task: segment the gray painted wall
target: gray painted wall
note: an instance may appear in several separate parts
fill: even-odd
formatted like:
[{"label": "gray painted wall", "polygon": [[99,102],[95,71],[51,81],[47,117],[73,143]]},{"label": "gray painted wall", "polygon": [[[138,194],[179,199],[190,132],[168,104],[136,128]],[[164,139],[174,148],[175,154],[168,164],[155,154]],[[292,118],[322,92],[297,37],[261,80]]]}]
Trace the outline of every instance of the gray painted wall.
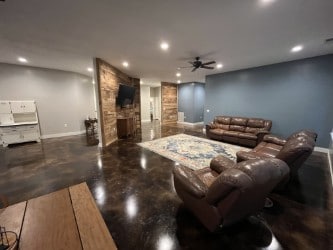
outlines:
[{"label": "gray painted wall", "polygon": [[[41,133],[44,136],[56,134],[76,132],[85,130],[83,121],[88,116],[95,117],[93,84],[91,78],[79,74],[63,71],[15,65],[0,63],[0,100],[35,100],[37,104]],[[66,122],[67,127],[63,127]]]},{"label": "gray painted wall", "polygon": [[178,112],[184,112],[184,122],[194,123],[203,121],[204,102],[205,96],[205,88],[203,83],[199,83],[195,82],[196,83],[185,83],[178,85]]},{"label": "gray painted wall", "polygon": [[[333,55],[326,55],[307,59],[271,65],[255,68],[207,76],[206,79],[206,96],[204,122],[209,123],[217,115],[225,115],[267,118],[273,120],[272,133],[286,137],[293,132],[305,128],[309,128],[315,130],[318,134],[317,146],[324,147],[328,147],[330,138],[329,134],[333,126]],[[208,108],[211,112],[206,112]]]}]

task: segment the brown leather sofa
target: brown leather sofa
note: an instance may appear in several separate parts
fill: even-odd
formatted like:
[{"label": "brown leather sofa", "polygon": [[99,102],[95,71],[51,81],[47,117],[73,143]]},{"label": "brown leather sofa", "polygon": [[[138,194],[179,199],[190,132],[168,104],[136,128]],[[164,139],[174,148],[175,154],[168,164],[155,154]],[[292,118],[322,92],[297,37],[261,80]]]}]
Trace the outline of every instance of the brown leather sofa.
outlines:
[{"label": "brown leather sofa", "polygon": [[192,211],[208,230],[215,231],[223,226],[228,226],[252,214],[256,213],[263,208],[265,202],[265,198],[278,183],[289,175],[289,168],[283,161],[276,159],[251,160],[242,162],[237,164],[226,158],[224,160],[232,162],[232,167],[220,168],[208,167],[201,170],[193,171],[184,166],[176,167],[173,172],[175,189],[187,208]]},{"label": "brown leather sofa", "polygon": [[246,146],[253,147],[260,143],[265,135],[269,133],[272,125],[272,121],[259,118],[232,117],[229,116],[216,116],[213,122],[206,125],[206,134],[208,138]]},{"label": "brown leather sofa", "polygon": [[317,136],[315,132],[307,130],[302,130],[291,135],[286,139],[283,139],[273,135],[268,135],[264,136],[263,141],[258,145],[250,152],[240,151],[236,153],[237,157],[237,162],[245,161],[250,159],[254,159],[275,158],[282,160],[287,163],[290,168],[291,177],[294,177],[300,167],[304,162],[312,153],[314,149]]}]

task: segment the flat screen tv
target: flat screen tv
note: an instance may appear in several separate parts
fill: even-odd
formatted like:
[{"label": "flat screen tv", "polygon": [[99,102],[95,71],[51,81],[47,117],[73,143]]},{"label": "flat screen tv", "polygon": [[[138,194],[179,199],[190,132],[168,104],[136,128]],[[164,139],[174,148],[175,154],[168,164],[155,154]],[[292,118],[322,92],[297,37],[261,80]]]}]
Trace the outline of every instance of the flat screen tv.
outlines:
[{"label": "flat screen tv", "polygon": [[121,84],[119,84],[118,97],[117,95],[116,101],[116,105],[120,106],[121,107],[125,107],[126,105],[133,104],[135,93],[135,88],[127,85]]}]

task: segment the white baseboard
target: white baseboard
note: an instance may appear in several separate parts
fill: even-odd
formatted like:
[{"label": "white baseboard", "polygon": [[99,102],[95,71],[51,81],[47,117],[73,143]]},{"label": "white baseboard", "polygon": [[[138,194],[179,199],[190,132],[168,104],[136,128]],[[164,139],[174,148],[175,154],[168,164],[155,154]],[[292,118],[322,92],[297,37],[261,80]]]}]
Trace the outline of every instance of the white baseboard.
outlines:
[{"label": "white baseboard", "polygon": [[314,151],[318,152],[327,153],[328,155],[329,149],[327,148],[320,147],[316,147],[315,146]]},{"label": "white baseboard", "polygon": [[178,124],[189,125],[189,126],[202,125],[205,123],[203,122],[191,123],[187,122],[183,122],[177,121]]},{"label": "white baseboard", "polygon": [[84,130],[82,131],[78,131],[63,133],[52,134],[42,135],[41,138],[42,139],[54,138],[61,137],[70,136],[83,134],[87,131]]}]

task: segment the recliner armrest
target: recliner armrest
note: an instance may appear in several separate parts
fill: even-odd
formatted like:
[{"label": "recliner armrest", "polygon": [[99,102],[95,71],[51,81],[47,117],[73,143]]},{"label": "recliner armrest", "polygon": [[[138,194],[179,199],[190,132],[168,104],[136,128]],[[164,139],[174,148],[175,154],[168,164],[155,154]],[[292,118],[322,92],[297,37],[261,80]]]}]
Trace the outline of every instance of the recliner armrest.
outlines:
[{"label": "recliner armrest", "polygon": [[270,143],[272,143],[283,146],[284,144],[285,146],[286,140],[274,135],[265,135],[263,139],[263,141]]},{"label": "recliner armrest", "polygon": [[198,198],[203,198],[206,194],[208,188],[193,171],[188,168],[184,166],[179,166],[181,167],[175,167],[173,171],[175,185],[178,185],[186,191],[194,196]]},{"label": "recliner armrest", "polygon": [[243,172],[239,170],[234,168],[230,168],[219,175],[209,188],[207,194],[206,199],[209,204],[214,205],[220,200],[227,196],[228,195],[232,192],[237,190],[238,189],[245,189],[250,186],[252,181],[251,181],[250,177]]},{"label": "recliner armrest", "polygon": [[210,168],[216,172],[220,174],[221,173],[227,169],[232,168],[235,164],[235,162],[224,156],[220,155],[218,155],[211,160],[210,164]]},{"label": "recliner armrest", "polygon": [[265,157],[261,156],[254,152],[240,151],[239,150],[236,154],[237,158],[237,162],[242,162],[242,161],[258,159],[264,159],[268,157]]}]

